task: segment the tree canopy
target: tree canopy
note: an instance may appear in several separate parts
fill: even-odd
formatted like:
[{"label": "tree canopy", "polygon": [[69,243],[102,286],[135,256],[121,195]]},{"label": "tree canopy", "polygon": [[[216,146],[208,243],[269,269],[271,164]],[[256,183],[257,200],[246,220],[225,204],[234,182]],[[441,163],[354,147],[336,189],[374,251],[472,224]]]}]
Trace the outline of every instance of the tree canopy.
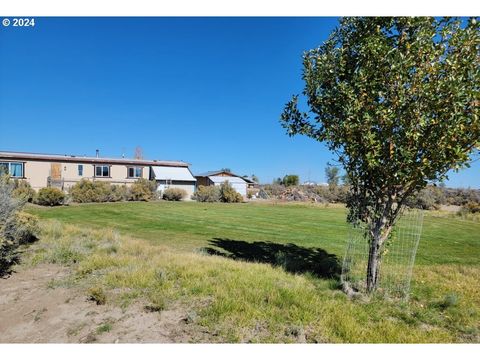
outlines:
[{"label": "tree canopy", "polygon": [[305,52],[303,56],[303,79],[306,85],[303,91],[309,111],[300,111],[298,95],[286,104],[281,120],[289,135],[302,134],[326,143],[329,149],[334,152],[345,169],[350,182],[349,211],[348,220],[354,223],[365,222],[370,230],[371,240],[379,249],[388,236],[405,199],[431,181],[442,181],[449,170],[467,166],[473,151],[480,146],[480,123],[478,106],[480,102],[480,80],[479,53],[480,43],[478,19],[428,18],[379,18],[342,18],[339,26],[320,47]]},{"label": "tree canopy", "polygon": [[339,171],[340,171],[338,167],[329,165],[325,168],[325,173],[327,181],[328,184],[331,189],[333,189],[337,187],[340,179]]},{"label": "tree canopy", "polygon": [[280,183],[286,186],[294,186],[299,185],[299,177],[300,176],[291,174],[289,175],[285,175]]}]

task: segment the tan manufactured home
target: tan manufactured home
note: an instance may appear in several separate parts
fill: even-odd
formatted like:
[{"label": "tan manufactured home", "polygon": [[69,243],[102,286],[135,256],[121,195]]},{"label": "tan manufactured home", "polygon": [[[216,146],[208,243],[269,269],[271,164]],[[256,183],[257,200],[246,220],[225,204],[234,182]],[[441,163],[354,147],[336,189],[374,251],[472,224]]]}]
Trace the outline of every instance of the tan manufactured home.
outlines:
[{"label": "tan manufactured home", "polygon": [[118,158],[109,158],[68,155],[56,155],[0,151],[0,174],[7,173],[13,178],[27,180],[35,190],[49,186],[58,187],[65,190],[82,179],[86,179],[94,181],[105,181],[112,184],[129,185],[140,178],[156,180],[163,190],[168,187],[182,188],[186,190],[189,198],[195,190],[196,180],[188,168],[189,164],[181,161],[146,160]]}]

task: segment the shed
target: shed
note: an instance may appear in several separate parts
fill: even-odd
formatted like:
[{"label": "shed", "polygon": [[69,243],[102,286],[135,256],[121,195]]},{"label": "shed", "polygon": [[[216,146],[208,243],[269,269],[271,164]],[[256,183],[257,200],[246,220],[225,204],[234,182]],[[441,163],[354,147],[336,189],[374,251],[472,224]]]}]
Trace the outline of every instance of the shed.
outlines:
[{"label": "shed", "polygon": [[219,186],[226,181],[239,193],[244,197],[248,196],[247,195],[247,187],[248,183],[242,177],[228,171],[223,170],[211,171],[204,173],[196,175],[197,185],[212,186]]},{"label": "shed", "polygon": [[158,190],[163,191],[168,188],[177,188],[184,189],[187,193],[188,199],[192,196],[195,191],[196,184],[196,180],[190,171],[188,167],[180,167],[158,166],[151,166],[152,171],[151,175],[152,179],[156,181],[158,185]]}]

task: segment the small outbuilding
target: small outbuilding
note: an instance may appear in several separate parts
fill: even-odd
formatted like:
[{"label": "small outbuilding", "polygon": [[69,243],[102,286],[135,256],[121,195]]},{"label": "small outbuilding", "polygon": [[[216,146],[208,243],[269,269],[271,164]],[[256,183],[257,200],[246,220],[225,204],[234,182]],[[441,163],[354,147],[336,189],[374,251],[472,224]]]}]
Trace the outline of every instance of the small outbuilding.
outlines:
[{"label": "small outbuilding", "polygon": [[151,167],[152,173],[151,171],[152,180],[156,181],[158,186],[158,190],[163,191],[168,188],[179,188],[185,190],[187,194],[187,200],[191,197],[195,191],[197,179],[193,176],[188,167],[178,167],[156,166]]},{"label": "small outbuilding", "polygon": [[197,185],[210,186],[219,186],[226,181],[239,193],[246,198],[247,196],[247,190],[248,182],[242,177],[228,171],[219,170],[217,171],[210,171],[205,173],[199,174],[195,176],[197,180]]},{"label": "small outbuilding", "polygon": [[249,189],[255,189],[259,187],[259,186],[258,182],[254,180],[250,177],[242,177],[247,183],[248,190]]}]

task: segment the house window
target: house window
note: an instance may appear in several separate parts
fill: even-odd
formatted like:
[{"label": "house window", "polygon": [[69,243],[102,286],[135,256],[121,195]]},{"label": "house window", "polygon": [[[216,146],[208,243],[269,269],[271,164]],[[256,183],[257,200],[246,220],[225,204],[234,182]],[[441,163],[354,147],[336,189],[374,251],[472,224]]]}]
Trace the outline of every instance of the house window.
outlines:
[{"label": "house window", "polygon": [[13,162],[0,162],[0,175],[7,174],[8,174],[12,177],[18,178],[22,178],[24,175],[24,165],[23,163]]},{"label": "house window", "polygon": [[98,177],[110,177],[110,167],[107,165],[96,165],[95,168],[95,176]]},{"label": "house window", "polygon": [[138,178],[142,177],[142,167],[128,167],[128,177],[131,178]]},{"label": "house window", "polygon": [[83,176],[83,165],[78,165],[78,176]]}]

